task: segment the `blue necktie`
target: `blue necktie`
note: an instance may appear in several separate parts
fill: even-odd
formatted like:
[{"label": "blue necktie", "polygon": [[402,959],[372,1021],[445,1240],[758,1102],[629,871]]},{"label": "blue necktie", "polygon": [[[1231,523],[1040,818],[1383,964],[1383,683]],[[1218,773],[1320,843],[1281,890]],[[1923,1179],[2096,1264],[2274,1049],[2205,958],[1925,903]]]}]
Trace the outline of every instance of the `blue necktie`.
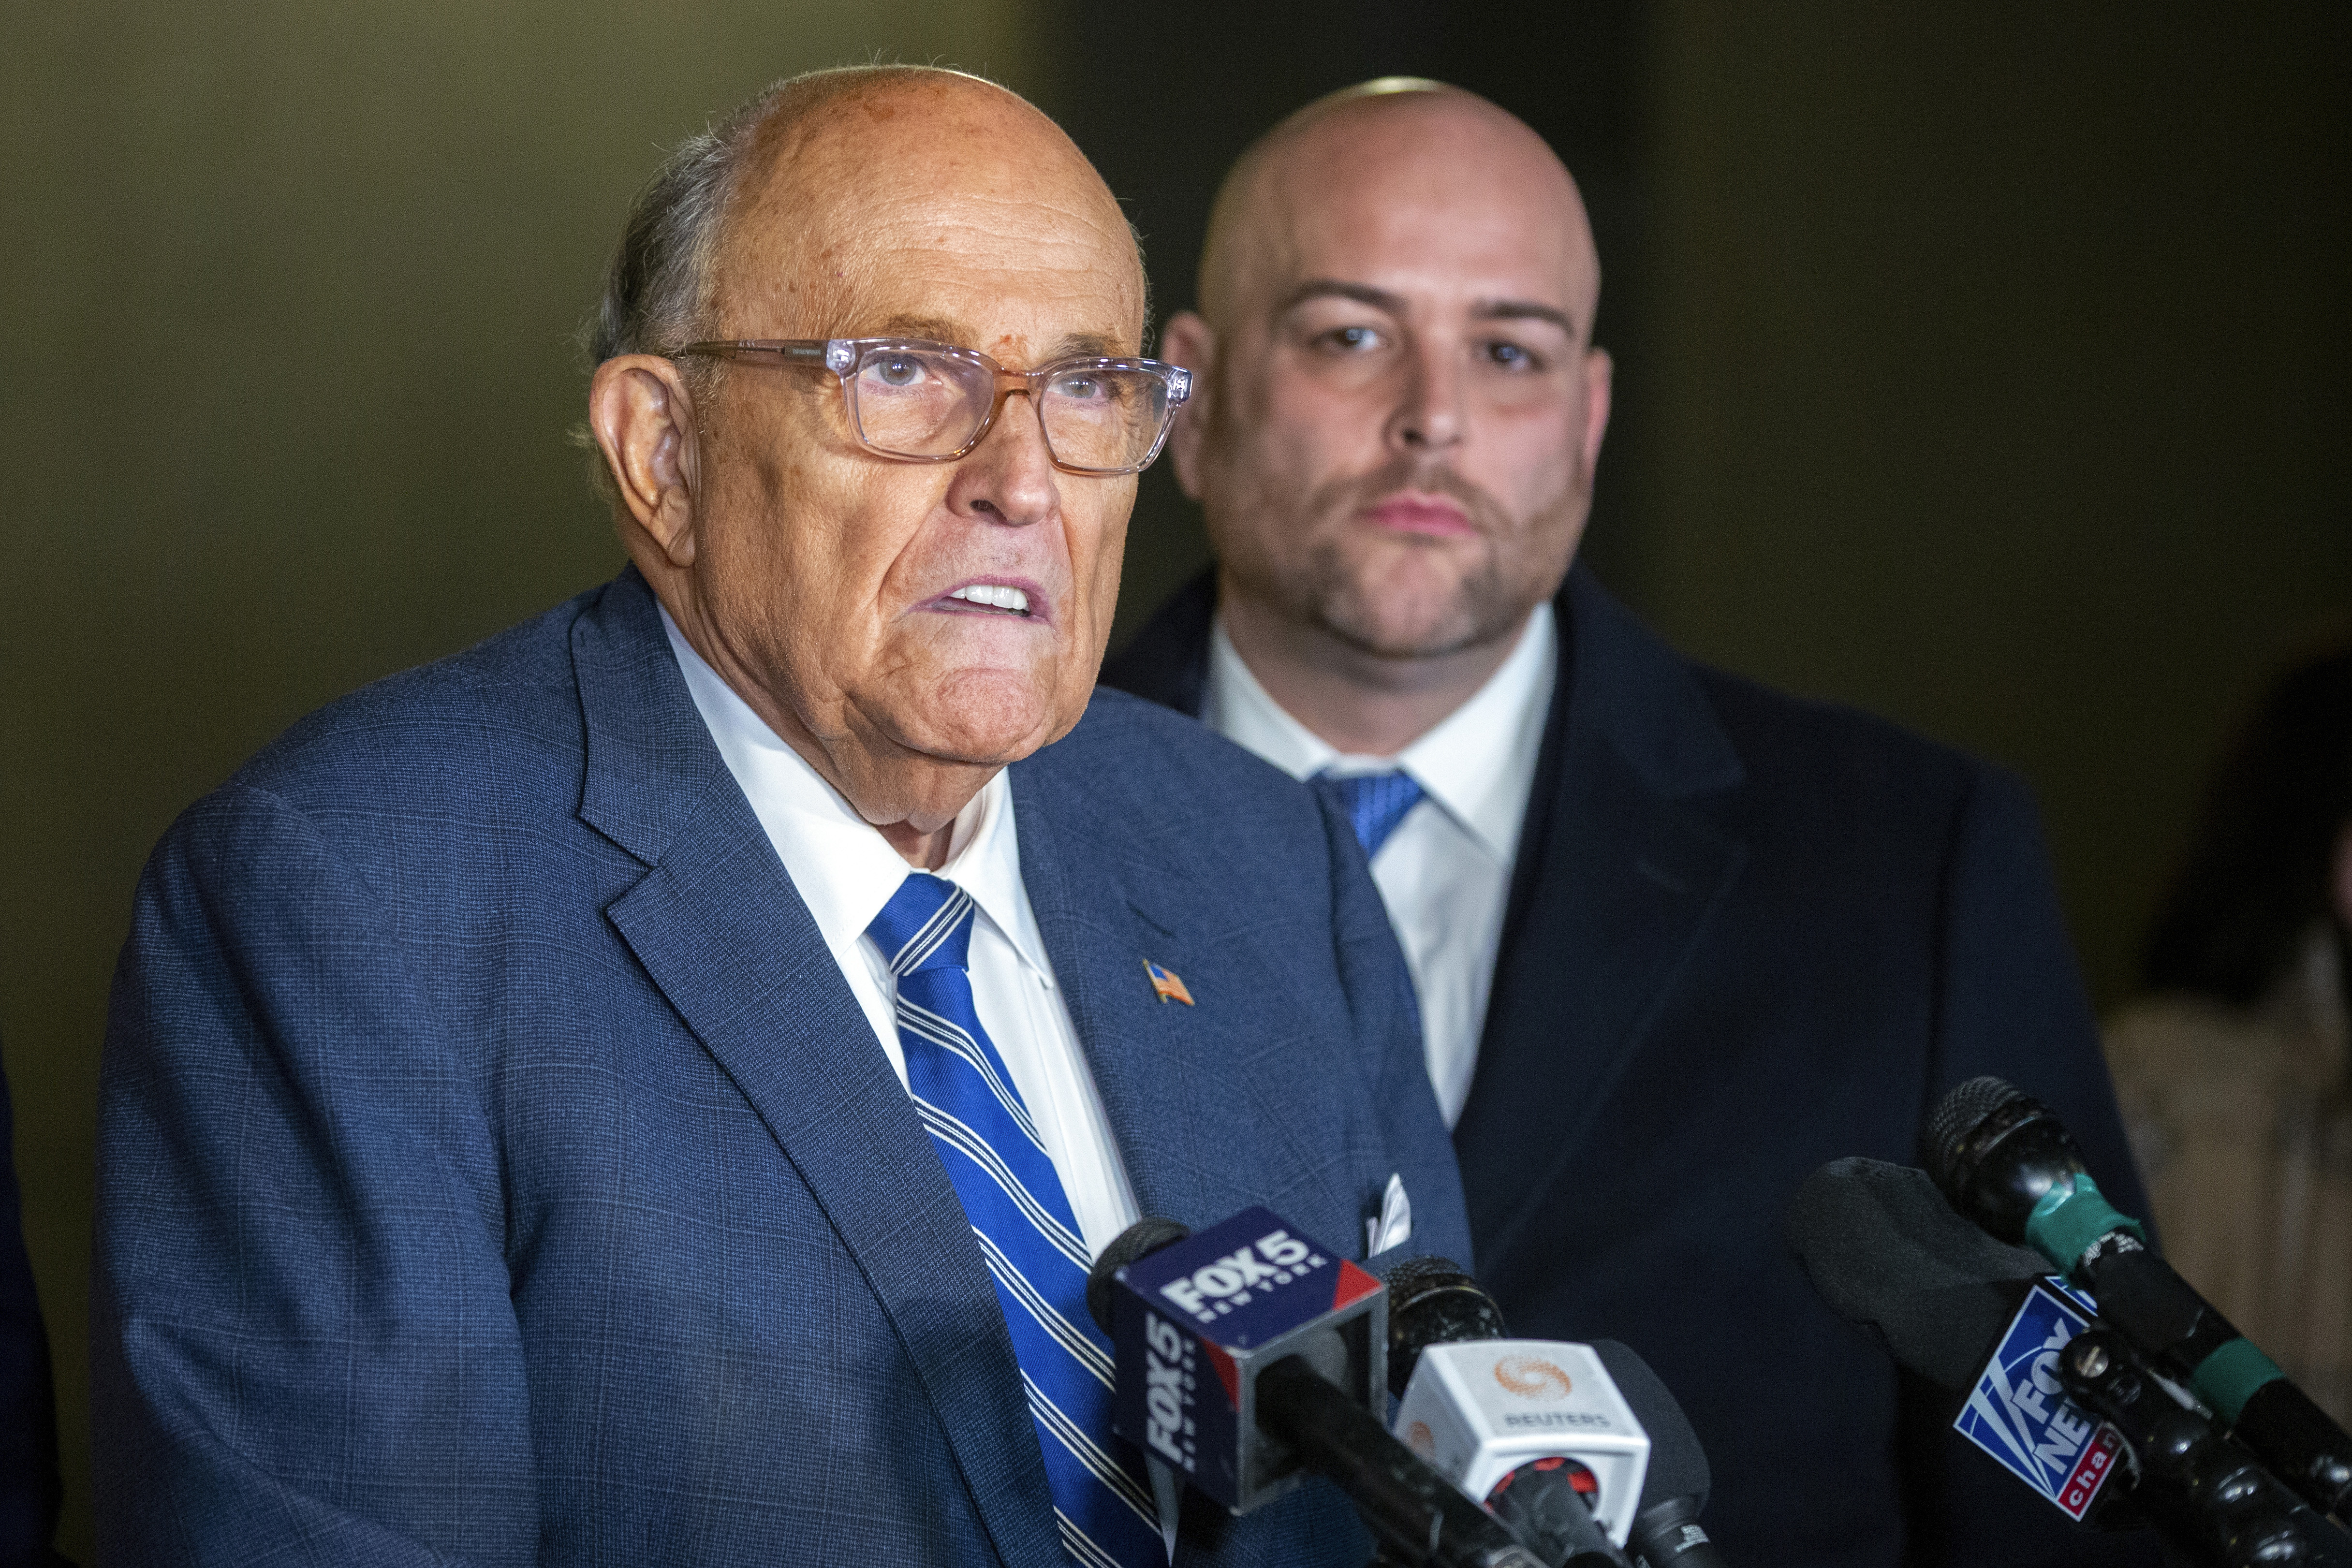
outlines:
[{"label": "blue necktie", "polygon": [[1316,775],[1314,783],[1337,801],[1349,818],[1368,859],[1372,858],[1423,794],[1422,787],[1402,770],[1343,777],[1325,773]]},{"label": "blue necktie", "polygon": [[1158,1568],[1166,1562],[1153,1504],[1135,1455],[1111,1435],[1113,1351],[1087,1312],[1084,1291],[1091,1260],[1056,1172],[1002,1060],[977,1017],[966,963],[975,909],[970,895],[948,881],[919,872],[910,873],[866,930],[897,977],[896,1018],[911,1097],[963,1207],[992,1274],[1024,1383],[1066,1552],[1083,1568]]}]

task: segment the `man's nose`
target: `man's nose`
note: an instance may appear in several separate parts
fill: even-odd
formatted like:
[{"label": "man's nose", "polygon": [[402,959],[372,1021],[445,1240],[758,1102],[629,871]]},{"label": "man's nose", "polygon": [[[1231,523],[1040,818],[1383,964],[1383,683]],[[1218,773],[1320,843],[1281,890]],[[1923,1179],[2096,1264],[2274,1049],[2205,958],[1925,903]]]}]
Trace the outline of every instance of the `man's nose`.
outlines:
[{"label": "man's nose", "polygon": [[1015,390],[1006,396],[997,417],[979,446],[958,464],[948,498],[952,510],[994,523],[1022,527],[1050,517],[1058,500],[1057,476],[1032,394]]},{"label": "man's nose", "polygon": [[1416,341],[1406,358],[1398,402],[1389,423],[1388,438],[1391,445],[1408,451],[1441,450],[1460,443],[1465,433],[1464,368],[1454,346]]}]

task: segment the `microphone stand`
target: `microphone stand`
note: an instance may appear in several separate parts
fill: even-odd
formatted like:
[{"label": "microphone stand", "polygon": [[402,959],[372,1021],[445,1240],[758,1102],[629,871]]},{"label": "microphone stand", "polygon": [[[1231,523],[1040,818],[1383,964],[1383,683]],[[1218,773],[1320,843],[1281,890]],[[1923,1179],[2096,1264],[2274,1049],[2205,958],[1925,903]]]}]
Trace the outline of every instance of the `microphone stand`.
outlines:
[{"label": "microphone stand", "polygon": [[2221,1435],[2207,1418],[2182,1406],[2158,1385],[2132,1343],[2111,1328],[2095,1324],[2068,1343],[2058,1357],[2058,1378],[2078,1406],[2113,1425],[2125,1439],[2141,1471],[2133,1497],[2171,1543],[2214,1568],[2282,1568],[2292,1563],[2352,1568],[2352,1538],[2328,1522],[2276,1478],[2245,1447]]}]

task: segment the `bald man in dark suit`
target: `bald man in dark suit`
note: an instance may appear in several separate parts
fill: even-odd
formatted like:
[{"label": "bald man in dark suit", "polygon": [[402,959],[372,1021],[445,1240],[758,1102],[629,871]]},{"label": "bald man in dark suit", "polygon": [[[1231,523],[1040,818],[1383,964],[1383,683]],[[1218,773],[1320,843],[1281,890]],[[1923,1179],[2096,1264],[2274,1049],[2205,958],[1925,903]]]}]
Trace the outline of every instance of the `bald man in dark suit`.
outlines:
[{"label": "bald man in dark suit", "polygon": [[1199,308],[1170,321],[1161,352],[1197,375],[1170,445],[1181,483],[1202,503],[1216,559],[1105,667],[1105,682],[1188,712],[1321,789],[1351,817],[1418,985],[1428,1071],[1460,1159],[1481,1276],[1521,1335],[1625,1341],[1652,1363],[1685,1405],[1714,1463],[1715,1497],[1704,1518],[1734,1561],[1885,1568],[1898,1563],[2071,1565],[2150,1561],[2147,1542],[2087,1534],[1951,1433],[1952,1400],[1911,1384],[1820,1301],[1780,1239],[1788,1199],[1811,1169],[1850,1154],[1911,1163],[1925,1113],[1954,1083],[1996,1071],[2059,1107],[2124,1208],[2143,1207],[2025,791],[2012,777],[1859,714],[1786,697],[1681,658],[1572,564],[1608,418],[1612,364],[1591,337],[1601,272],[1575,183],[1539,137],[1490,103],[1433,83],[1385,80],[1308,106],[1244,154],[1219,195],[1202,266]]}]

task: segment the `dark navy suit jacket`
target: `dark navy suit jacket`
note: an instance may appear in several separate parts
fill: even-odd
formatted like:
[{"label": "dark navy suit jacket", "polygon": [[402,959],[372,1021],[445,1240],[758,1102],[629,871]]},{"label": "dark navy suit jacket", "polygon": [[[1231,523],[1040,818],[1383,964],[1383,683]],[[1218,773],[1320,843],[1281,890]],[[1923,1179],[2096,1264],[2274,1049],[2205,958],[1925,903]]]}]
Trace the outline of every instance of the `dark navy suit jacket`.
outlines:
[{"label": "dark navy suit jacket", "polygon": [[[94,1363],[101,1546],[111,1562],[1062,1564],[1047,1482],[994,1290],[951,1186],[852,994],[693,706],[635,571],[463,655],[376,685],[299,724],[171,830],[146,870],[116,988],[103,1072]],[[1028,893],[1141,1208],[1199,1225],[1261,1202],[1351,1257],[1391,1173],[1402,1174],[1426,1248],[1467,1247],[1458,1180],[1421,1063],[1402,963],[1348,830],[1290,780],[1159,707],[1105,693],[1067,738],[1010,769]],[[1186,1562],[1360,1564],[1368,1542],[1339,1495],[1318,1483],[1242,1521],[1188,1509]],[[1175,969],[1198,1005],[1158,1001],[1144,959]]]},{"label": "dark navy suit jacket", "polygon": [[[1954,1083],[1997,1072],[2059,1108],[2120,1207],[2147,1212],[2055,901],[2030,797],[2015,779],[1857,713],[1780,695],[1680,658],[1578,568],[1560,594],[1561,664],[1525,825],[1474,1083],[1454,1134],[1483,1279],[1520,1335],[1624,1341],[1648,1360],[1684,1405],[1713,1463],[1715,1499],[1703,1517],[1735,1563],[1881,1568],[1899,1562],[1998,1564],[2154,1561],[2147,1542],[2078,1532],[2051,1507],[1947,1431],[1958,1399],[1906,1385],[1887,1358],[1823,1306],[1783,1243],[1784,1208],[1801,1179],[1829,1159],[1852,1154],[1911,1164],[1925,1112]],[[1104,672],[1105,681],[1197,715],[1205,678],[1214,580],[1204,574],[1172,601]]]}]

